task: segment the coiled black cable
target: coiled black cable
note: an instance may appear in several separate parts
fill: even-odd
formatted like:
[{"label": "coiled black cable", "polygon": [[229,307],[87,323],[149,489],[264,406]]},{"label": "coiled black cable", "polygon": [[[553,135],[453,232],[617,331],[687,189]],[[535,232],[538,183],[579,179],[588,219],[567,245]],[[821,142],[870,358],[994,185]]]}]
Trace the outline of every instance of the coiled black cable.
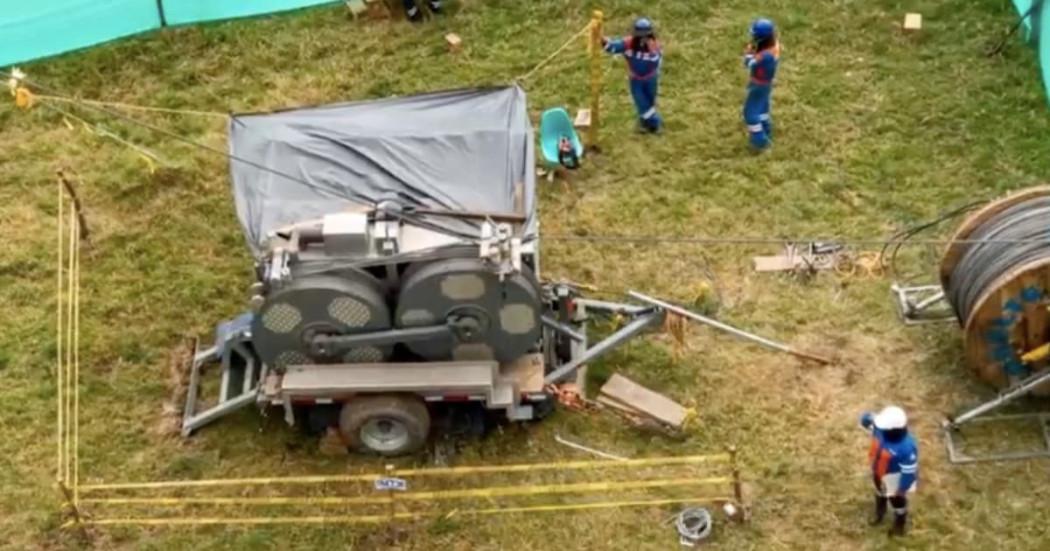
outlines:
[{"label": "coiled black cable", "polygon": [[[965,324],[978,301],[995,281],[1012,269],[1042,258],[1050,259],[1050,196],[1033,198],[1011,206],[982,223],[967,237],[967,241],[959,246],[963,247],[959,261],[952,270],[946,286],[946,296],[961,324]],[[1011,240],[1010,244],[1002,241]]]}]

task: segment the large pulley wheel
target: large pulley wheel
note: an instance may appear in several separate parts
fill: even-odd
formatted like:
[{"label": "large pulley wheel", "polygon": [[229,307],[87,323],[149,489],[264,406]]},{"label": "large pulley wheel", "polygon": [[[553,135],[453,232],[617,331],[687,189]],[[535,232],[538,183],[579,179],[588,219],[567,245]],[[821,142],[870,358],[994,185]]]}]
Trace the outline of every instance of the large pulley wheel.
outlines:
[{"label": "large pulley wheel", "polygon": [[541,335],[540,293],[535,277],[527,267],[520,272],[506,276],[502,279],[479,259],[447,259],[413,266],[406,272],[401,288],[395,318],[397,327],[405,328],[446,324],[452,327],[453,338],[408,343],[409,349],[428,360],[495,360],[501,362],[511,362],[529,351],[538,341]]},{"label": "large pulley wheel", "polygon": [[253,320],[253,343],[263,362],[280,372],[289,366],[316,363],[363,363],[380,362],[388,358],[391,352],[389,347],[361,346],[342,352],[337,356],[320,356],[311,351],[311,340],[318,335],[344,335],[385,330],[391,327],[389,311],[377,282],[370,275],[361,273],[352,278],[319,275],[296,278],[290,284],[271,294]]}]

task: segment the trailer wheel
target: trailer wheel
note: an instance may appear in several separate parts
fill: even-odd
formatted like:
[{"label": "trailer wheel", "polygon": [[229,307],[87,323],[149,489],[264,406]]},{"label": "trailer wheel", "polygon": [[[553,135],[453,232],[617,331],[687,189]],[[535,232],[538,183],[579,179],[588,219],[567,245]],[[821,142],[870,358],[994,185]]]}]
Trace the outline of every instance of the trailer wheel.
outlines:
[{"label": "trailer wheel", "polygon": [[344,405],[340,415],[339,428],[351,448],[358,452],[371,453],[387,456],[403,455],[417,451],[425,444],[430,428],[430,417],[428,409],[421,399],[415,396],[397,395],[378,395],[355,398]]}]

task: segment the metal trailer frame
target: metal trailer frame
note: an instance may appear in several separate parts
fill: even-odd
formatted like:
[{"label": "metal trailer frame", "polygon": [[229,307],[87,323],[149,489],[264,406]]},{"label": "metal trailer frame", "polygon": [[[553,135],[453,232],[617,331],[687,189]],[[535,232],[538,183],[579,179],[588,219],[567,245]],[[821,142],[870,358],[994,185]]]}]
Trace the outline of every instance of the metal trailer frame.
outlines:
[{"label": "metal trailer frame", "polygon": [[950,321],[955,319],[955,315],[946,300],[943,288],[939,285],[904,286],[895,282],[890,286],[898,314],[903,322],[907,325],[912,325]]},{"label": "metal trailer frame", "polygon": [[[251,348],[251,312],[217,326],[215,344],[202,350],[196,341],[189,369],[189,380],[182,422],[182,434],[187,437],[197,430],[254,403],[262,409],[268,406],[283,406],[285,419],[290,425],[295,423],[291,396],[284,396],[274,384],[281,376],[270,372],[265,364],[257,360]],[[601,301],[570,297],[572,292],[563,285],[555,285],[552,289],[556,297],[571,299],[576,310],[569,320],[561,321],[546,315],[542,316],[544,365],[556,355],[547,353],[554,345],[555,332],[570,339],[570,361],[555,366],[543,379],[543,386],[565,382],[574,377],[583,392],[586,365],[650,328],[663,322],[665,313],[662,308]],[[506,409],[510,420],[527,420],[536,418],[537,414],[531,404],[523,404],[520,396],[508,396],[504,390],[499,401],[493,402],[498,389],[493,388],[489,393],[477,392],[466,395],[467,401],[484,403],[488,409]],[[632,320],[615,332],[590,346],[586,328],[592,314],[629,316]],[[200,411],[202,377],[208,367],[217,364],[220,370],[220,391],[217,403]],[[371,386],[356,388],[352,385],[326,388],[326,392],[315,399],[314,404],[329,404],[334,402],[331,394],[377,393],[373,378]],[[438,395],[445,389],[440,383],[423,381],[401,391],[422,395],[426,401],[439,401]],[[419,362],[400,366],[425,368],[429,370],[458,369],[470,364],[476,368],[482,368],[479,364],[496,362]],[[376,364],[331,364],[323,367],[342,373],[374,368]],[[541,401],[554,399],[550,395],[541,392],[528,396],[530,400]]]},{"label": "metal trailer frame", "polygon": [[[1026,395],[1039,385],[1050,382],[1050,370],[1044,370],[1034,374],[1003,391],[994,398],[944,421],[942,425],[949,462],[955,464],[965,464],[981,462],[1050,458],[1050,412],[995,415],[985,416],[989,412],[999,408]],[[973,455],[964,452],[962,443],[956,440],[962,437],[962,427],[966,425],[1001,422],[1033,421],[1040,422],[1043,441],[1043,450],[1034,450]]]}]

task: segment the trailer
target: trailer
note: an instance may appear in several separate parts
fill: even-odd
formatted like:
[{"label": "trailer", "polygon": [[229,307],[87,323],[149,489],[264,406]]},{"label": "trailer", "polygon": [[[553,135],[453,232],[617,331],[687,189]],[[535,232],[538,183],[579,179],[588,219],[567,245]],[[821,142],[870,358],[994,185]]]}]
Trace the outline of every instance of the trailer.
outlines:
[{"label": "trailer", "polygon": [[[336,430],[351,450],[397,456],[420,449],[431,431],[432,413],[438,405],[473,404],[512,421],[538,420],[553,409],[551,385],[582,377],[586,364],[664,319],[663,308],[587,300],[574,285],[541,279],[539,224],[536,215],[533,133],[520,87],[443,92],[409,97],[231,117],[231,169],[237,213],[256,263],[247,312],[218,326],[213,344],[193,352],[182,430],[185,436],[243,407],[280,408],[287,423]],[[629,322],[592,346],[587,334],[593,316],[614,315]],[[201,384],[209,365],[219,367],[219,396],[210,407],[202,407]]]}]

